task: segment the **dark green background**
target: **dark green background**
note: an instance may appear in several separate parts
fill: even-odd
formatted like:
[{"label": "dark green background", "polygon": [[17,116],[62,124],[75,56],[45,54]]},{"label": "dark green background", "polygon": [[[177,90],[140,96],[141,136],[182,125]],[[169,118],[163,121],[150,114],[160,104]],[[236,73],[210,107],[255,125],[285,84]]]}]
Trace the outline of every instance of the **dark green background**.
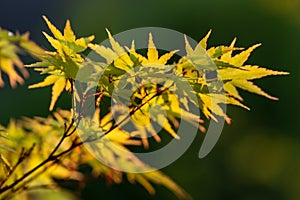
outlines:
[{"label": "dark green background", "polygon": [[[299,82],[300,74],[299,51],[300,43],[300,1],[296,0],[226,0],[209,0],[165,1],[161,0],[143,1],[123,1],[119,0],[103,1],[90,0],[80,1],[10,1],[0,2],[0,26],[10,30],[30,31],[32,39],[44,47],[49,47],[41,32],[48,29],[40,16],[45,15],[61,29],[66,19],[70,19],[77,35],[84,36],[95,34],[97,43],[106,38],[105,27],[109,28],[113,34],[133,28],[151,26],[162,27],[177,30],[199,40],[211,29],[214,30],[208,45],[229,44],[234,37],[238,37],[237,46],[247,47],[260,41],[263,45],[253,53],[248,63],[290,72],[292,75],[281,77],[268,77],[255,82],[271,94],[279,97],[281,101],[274,101],[242,91],[246,105],[250,106],[251,112],[239,108],[229,107],[228,112],[233,119],[232,125],[225,127],[220,140],[212,152],[205,159],[198,159],[198,152],[203,138],[200,134],[184,156],[163,170],[188,191],[196,200],[201,199],[300,199],[300,140],[299,131],[300,125],[299,106],[298,108],[300,86]],[[22,116],[47,116],[50,97],[50,88],[35,90],[26,90],[27,85],[43,79],[35,73],[31,72],[32,78],[27,81],[25,85],[12,91],[8,85],[0,90],[0,124],[6,124],[10,118],[18,118]],[[170,199],[175,198],[165,188],[157,187],[158,195],[151,197],[139,186],[133,186],[126,184],[106,189],[105,183],[98,183],[84,192],[89,198],[98,196],[98,199],[128,198],[153,199]],[[68,98],[64,96],[58,100],[58,106],[69,108]]]}]

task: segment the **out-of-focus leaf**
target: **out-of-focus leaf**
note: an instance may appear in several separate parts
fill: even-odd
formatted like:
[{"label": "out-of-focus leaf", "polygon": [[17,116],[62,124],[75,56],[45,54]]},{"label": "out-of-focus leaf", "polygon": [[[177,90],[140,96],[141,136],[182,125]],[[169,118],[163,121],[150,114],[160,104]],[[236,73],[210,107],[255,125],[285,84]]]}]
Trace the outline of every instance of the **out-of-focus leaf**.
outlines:
[{"label": "out-of-focus leaf", "polygon": [[[25,118],[17,122],[12,120],[7,127],[7,132],[11,141],[6,143],[6,147],[14,149],[14,151],[5,151],[1,156],[6,159],[6,163],[9,163],[8,169],[12,167],[18,162],[21,151],[31,148],[34,143],[35,146],[29,156],[24,159],[14,171],[13,175],[4,183],[7,185],[12,184],[17,179],[30,170],[45,160],[59,141],[64,131],[65,125],[63,124],[68,124],[71,114],[67,111],[61,111],[54,113],[55,118],[52,117],[44,118],[37,117],[33,119],[29,118]],[[49,163],[43,166],[38,170],[30,175],[27,179],[28,183],[24,186],[28,188],[22,196],[17,193],[17,198],[26,197],[26,199],[30,197],[26,191],[30,192],[30,188],[43,185],[49,185],[53,186],[57,184],[51,179],[54,177],[58,177],[62,179],[72,179],[80,181],[83,178],[81,174],[75,170],[78,163],[78,154],[74,153],[61,161],[57,163]],[[60,152],[71,146],[71,141],[65,141],[57,151]],[[6,176],[5,171],[0,170],[0,179]],[[0,195],[12,195],[8,191]]]},{"label": "out-of-focus leaf", "polygon": [[[131,139],[131,135],[118,127],[97,141],[96,141],[86,145],[102,162],[98,162],[96,159],[92,158],[90,154],[83,156],[83,161],[89,163],[93,168],[94,172],[97,176],[104,174],[110,178],[115,183],[120,183],[122,180],[122,174],[126,173],[129,182],[133,183],[138,182],[151,194],[156,193],[151,183],[161,185],[169,189],[177,196],[182,199],[189,199],[190,197],[185,191],[166,175],[159,171],[154,169],[140,161],[134,154],[127,149],[124,145],[141,145],[142,143],[135,139],[136,140]],[[111,121],[112,117],[111,113],[103,117],[100,122],[100,127],[92,122],[98,121],[99,113],[99,109],[97,109],[94,116],[94,120],[88,119],[83,119],[83,127],[79,128],[79,133],[83,135],[89,135],[104,132],[112,127],[113,123]],[[138,173],[131,173],[121,172],[126,171],[150,171],[152,172]],[[112,169],[107,166],[112,166],[116,169]],[[117,170],[122,169],[124,170]]]},{"label": "out-of-focus leaf", "polygon": [[4,82],[2,78],[1,72],[7,73],[11,87],[15,88],[19,84],[24,84],[24,78],[29,78],[29,73],[28,73],[18,55],[22,52],[25,52],[35,56],[42,54],[43,50],[37,45],[33,42],[29,40],[29,34],[27,33],[21,35],[18,33],[14,34],[6,30],[0,28],[0,87],[4,87]]}]

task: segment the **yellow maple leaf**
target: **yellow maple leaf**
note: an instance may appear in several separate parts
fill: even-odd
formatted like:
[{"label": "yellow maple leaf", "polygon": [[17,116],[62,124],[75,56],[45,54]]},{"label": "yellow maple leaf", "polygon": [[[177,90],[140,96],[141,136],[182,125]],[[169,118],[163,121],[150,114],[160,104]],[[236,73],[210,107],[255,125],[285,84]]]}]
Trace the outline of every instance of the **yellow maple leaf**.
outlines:
[{"label": "yellow maple leaf", "polygon": [[24,66],[23,62],[20,59],[18,55],[21,51],[28,53],[34,56],[41,55],[44,51],[33,42],[29,40],[29,34],[27,33],[21,35],[18,33],[14,34],[8,31],[4,30],[0,28],[0,87],[4,87],[4,82],[2,78],[1,72],[7,73],[11,87],[15,88],[19,84],[24,84],[24,78],[28,78],[29,74]]},{"label": "yellow maple leaf", "polygon": [[57,100],[65,88],[68,91],[73,91],[72,83],[84,59],[80,53],[88,48],[88,46],[95,36],[90,36],[86,38],[81,38],[77,39],[71,27],[70,21],[68,19],[66,22],[63,34],[49,21],[47,17],[43,16],[46,23],[52,33],[54,37],[51,36],[44,32],[43,33],[46,38],[56,51],[54,52],[46,52],[46,54],[39,56],[42,62],[38,62],[27,66],[32,67],[37,71],[39,71],[43,74],[49,74],[42,82],[29,86],[29,88],[36,88],[48,86],[53,84],[51,101],[50,105],[49,110],[52,111]]}]

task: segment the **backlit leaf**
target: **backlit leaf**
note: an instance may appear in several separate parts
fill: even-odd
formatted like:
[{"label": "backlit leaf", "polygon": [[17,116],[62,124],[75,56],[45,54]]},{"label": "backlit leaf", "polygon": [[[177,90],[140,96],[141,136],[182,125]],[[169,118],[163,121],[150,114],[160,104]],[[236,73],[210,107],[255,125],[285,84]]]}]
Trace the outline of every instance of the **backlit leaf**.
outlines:
[{"label": "backlit leaf", "polygon": [[50,105],[49,110],[52,111],[55,104],[58,98],[64,89],[66,84],[66,79],[63,77],[59,77],[61,78],[58,78],[56,82],[54,84],[52,88],[52,96]]},{"label": "backlit leaf", "polygon": [[4,87],[4,82],[2,78],[1,72],[7,73],[11,87],[15,88],[19,84],[24,84],[24,78],[29,78],[29,73],[28,73],[18,55],[22,51],[27,53],[33,56],[41,55],[44,51],[33,42],[29,40],[29,34],[27,33],[20,35],[19,33],[15,34],[8,31],[4,30],[0,28],[0,87]]},{"label": "backlit leaf", "polygon": [[43,16],[43,18],[48,26],[50,30],[56,39],[57,38],[59,40],[64,40],[64,37],[60,31],[50,22],[46,16]]},{"label": "backlit leaf", "polygon": [[80,67],[81,67],[84,60],[82,55],[79,53],[87,49],[89,44],[94,39],[94,35],[86,38],[81,38],[77,39],[71,27],[70,21],[67,20],[64,30],[63,34],[49,21],[47,17],[43,16],[43,17],[47,24],[54,37],[51,36],[44,32],[43,33],[46,38],[55,50],[54,52],[46,52],[42,55],[39,55],[39,59],[43,61],[32,64],[27,67],[33,67],[36,71],[40,71],[41,74],[48,74],[48,75],[43,82],[29,86],[29,88],[33,88],[44,87],[49,85],[54,84],[52,90],[52,96],[50,105],[49,110],[52,110],[58,98],[64,89],[72,93],[73,88],[71,87],[72,83],[75,78]]},{"label": "backlit leaf", "polygon": [[148,52],[147,54],[148,58],[148,62],[150,63],[154,63],[158,61],[158,52],[153,41],[153,38],[151,32],[149,35],[148,48]]}]

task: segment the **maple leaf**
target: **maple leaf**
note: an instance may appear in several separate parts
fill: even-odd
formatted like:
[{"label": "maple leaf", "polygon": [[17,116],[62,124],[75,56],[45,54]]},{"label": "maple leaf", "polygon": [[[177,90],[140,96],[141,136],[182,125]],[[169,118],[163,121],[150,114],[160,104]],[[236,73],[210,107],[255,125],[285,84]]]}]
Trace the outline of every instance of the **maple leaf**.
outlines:
[{"label": "maple leaf", "polygon": [[19,84],[24,84],[24,78],[28,78],[29,74],[25,68],[23,63],[19,58],[18,54],[22,52],[26,52],[34,56],[42,54],[43,50],[33,42],[29,40],[29,34],[27,33],[21,35],[18,33],[14,34],[6,30],[0,28],[0,87],[4,87],[4,82],[1,75],[1,70],[8,75],[10,84],[13,89]]},{"label": "maple leaf", "polygon": [[279,99],[270,95],[265,92],[260,88],[253,83],[252,80],[262,78],[266,76],[277,75],[286,75],[290,73],[272,70],[264,68],[258,66],[244,65],[253,50],[260,46],[260,44],[255,45],[233,56],[231,55],[234,50],[234,45],[236,40],[234,40],[230,46],[232,49],[220,56],[219,60],[225,63],[238,67],[239,68],[228,68],[218,69],[218,73],[220,77],[224,82],[224,88],[229,94],[238,99],[242,101],[242,97],[239,94],[237,88],[239,88],[256,94],[261,95],[273,100],[277,100]]},{"label": "maple leaf", "polygon": [[80,53],[84,51],[88,48],[89,43],[94,39],[94,35],[86,38],[81,38],[77,39],[71,27],[69,19],[67,20],[65,26],[63,35],[45,16],[43,17],[47,24],[54,37],[51,36],[44,32],[43,33],[48,41],[53,46],[56,51],[52,52],[46,52],[38,57],[43,61],[26,66],[29,67],[33,67],[36,71],[40,71],[41,74],[49,74],[42,82],[29,86],[29,88],[36,88],[48,86],[53,84],[52,91],[52,96],[50,105],[49,110],[52,111],[57,100],[59,96],[60,96],[64,89],[70,92],[73,90],[72,86],[73,82],[82,63],[84,59]]},{"label": "maple leaf", "polygon": [[110,45],[111,43],[111,48],[100,45],[90,44],[88,46],[101,56],[106,59],[107,64],[111,65],[111,64],[116,68],[124,71],[128,71],[133,68],[134,64],[134,63],[129,56],[125,50],[119,43],[115,41],[108,29],[106,29],[109,39]]},{"label": "maple leaf", "polygon": [[194,49],[191,46],[185,35],[186,54],[185,59],[192,65],[200,72],[201,72],[204,70],[216,70],[215,64],[213,62],[211,58],[212,57],[209,57],[206,51],[207,43],[207,41],[211,33],[211,30],[196,46]]}]

